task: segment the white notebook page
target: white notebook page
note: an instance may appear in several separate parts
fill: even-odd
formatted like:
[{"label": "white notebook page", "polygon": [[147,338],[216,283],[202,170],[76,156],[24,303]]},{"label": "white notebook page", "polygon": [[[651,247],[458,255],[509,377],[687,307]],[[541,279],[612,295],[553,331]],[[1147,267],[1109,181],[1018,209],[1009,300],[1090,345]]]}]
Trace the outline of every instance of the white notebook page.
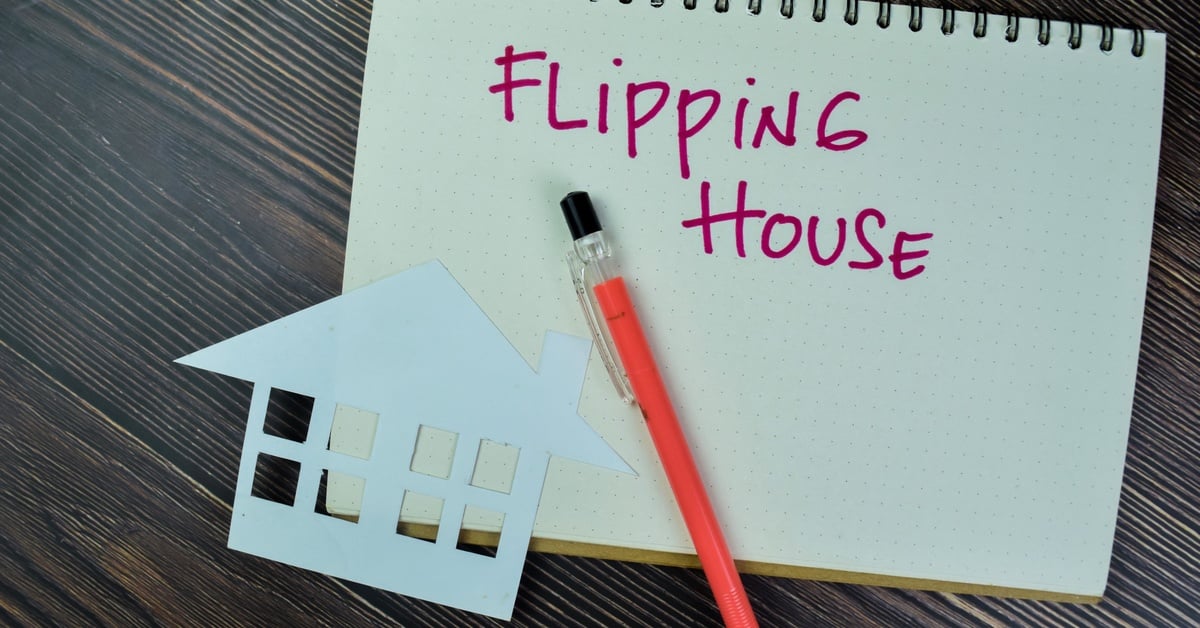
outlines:
[{"label": "white notebook page", "polygon": [[[972,35],[973,15],[959,12],[953,34],[941,33],[941,10],[926,9],[920,32],[908,29],[908,7],[895,5],[889,28],[876,26],[877,4],[861,1],[858,26],[841,21],[842,2],[831,2],[826,22],[813,22],[803,1],[789,20],[767,1],[761,15],[611,1],[527,0],[466,4],[381,2],[373,9],[346,258],[346,291],[434,258],[441,261],[532,365],[548,330],[588,335],[562,258],[570,242],[557,202],[572,189],[589,190],[613,242],[733,552],[740,559],[871,573],[1092,595],[1104,590],[1113,537],[1137,364],[1158,162],[1166,38],[1147,31],[1143,57],[1132,56],[1133,32],[1117,30],[1112,52],[1100,52],[1101,29],[1085,25],[1078,50],[1069,48],[1070,25],[1051,22],[1049,46],[1037,43],[1038,20],[1021,19],[1016,43],[1004,40],[1005,18],[990,16],[986,38]],[[551,463],[534,536],[686,553],[692,549],[639,414],[621,403],[594,353],[579,411],[640,475],[632,477],[567,461]],[[705,189],[713,215],[737,209],[739,189],[745,192],[743,231],[741,257],[734,220],[712,222],[710,254],[698,225]],[[764,105],[784,142],[766,126],[754,147]],[[794,144],[786,132],[791,92],[795,92]],[[513,80],[539,82],[504,89],[506,64]],[[846,220],[844,244],[838,256],[838,219]]]}]

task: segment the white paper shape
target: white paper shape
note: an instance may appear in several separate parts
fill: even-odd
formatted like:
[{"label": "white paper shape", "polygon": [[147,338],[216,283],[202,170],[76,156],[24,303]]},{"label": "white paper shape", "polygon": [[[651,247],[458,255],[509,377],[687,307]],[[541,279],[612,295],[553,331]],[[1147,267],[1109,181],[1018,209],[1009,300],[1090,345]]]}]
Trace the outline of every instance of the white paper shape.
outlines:
[{"label": "white paper shape", "polygon": [[[550,455],[557,455],[624,472],[633,471],[578,415],[577,407],[591,344],[589,340],[548,331],[535,373],[439,261],[426,263],[178,359],[179,363],[254,382],[229,535],[230,548],[353,581],[503,619],[510,619]],[[264,419],[273,387],[309,396],[315,399],[306,442],[300,444],[264,433]],[[374,446],[365,459],[327,449],[334,410],[339,403],[379,414]],[[362,512],[357,523],[314,513],[322,469],[363,478]],[[251,495],[256,462],[260,452],[301,463],[294,505],[280,504]],[[420,425],[458,434],[450,477],[444,480],[409,469]],[[520,448],[510,493],[470,485],[476,456],[484,440]],[[396,525],[406,490],[444,500],[436,543],[397,534]],[[465,510],[469,507],[503,514],[503,527],[494,559],[455,548]]]}]

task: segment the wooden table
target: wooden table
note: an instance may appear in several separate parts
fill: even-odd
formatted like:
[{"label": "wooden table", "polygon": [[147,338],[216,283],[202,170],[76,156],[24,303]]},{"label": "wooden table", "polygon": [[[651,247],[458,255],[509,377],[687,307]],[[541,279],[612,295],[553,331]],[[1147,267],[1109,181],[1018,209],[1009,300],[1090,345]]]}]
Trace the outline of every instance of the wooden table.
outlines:
[{"label": "wooden table", "polygon": [[[339,294],[370,5],[364,1],[232,3],[34,1],[0,1],[0,371],[0,624],[376,624],[433,625],[490,623],[474,616],[236,553],[225,546],[249,384],[172,365],[173,358]],[[1196,179],[1200,170],[1200,22],[1190,1],[955,1],[951,5],[1090,22],[1142,25],[1170,35],[1165,127],[1145,326],[1127,466],[1107,598],[1094,606],[997,599],[749,576],[746,584],[765,625],[956,624],[1195,624],[1200,622],[1197,407],[1200,373],[1200,228]],[[700,571],[534,553],[528,560],[514,624],[708,624],[718,617]],[[470,10],[470,3],[447,4],[448,10]]]}]

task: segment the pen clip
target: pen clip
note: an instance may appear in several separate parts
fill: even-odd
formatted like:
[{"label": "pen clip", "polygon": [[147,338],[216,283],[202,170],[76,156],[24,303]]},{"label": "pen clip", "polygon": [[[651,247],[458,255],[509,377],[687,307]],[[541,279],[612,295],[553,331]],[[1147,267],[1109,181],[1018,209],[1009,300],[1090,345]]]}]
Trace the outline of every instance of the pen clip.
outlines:
[{"label": "pen clip", "polygon": [[628,404],[635,402],[628,379],[615,351],[606,326],[599,317],[598,308],[591,294],[586,276],[587,266],[579,257],[573,249],[567,253],[567,262],[578,299],[584,312],[584,316],[592,335],[601,359],[616,390],[622,401]]}]

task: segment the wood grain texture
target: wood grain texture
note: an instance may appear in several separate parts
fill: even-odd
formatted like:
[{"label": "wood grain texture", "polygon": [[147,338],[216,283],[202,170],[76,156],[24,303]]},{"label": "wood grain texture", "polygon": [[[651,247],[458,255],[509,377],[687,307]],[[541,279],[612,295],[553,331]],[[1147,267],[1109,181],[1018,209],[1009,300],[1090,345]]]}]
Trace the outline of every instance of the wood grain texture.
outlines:
[{"label": "wood grain texture", "polygon": [[[0,623],[39,625],[169,625],[324,624],[482,625],[489,620],[228,551],[224,546],[249,385],[170,364],[175,358],[339,293],[361,84],[370,11],[368,2],[231,3],[35,1],[0,0],[0,454]],[[1200,19],[1189,1],[988,0],[950,5],[966,9],[1147,27],[1168,33],[1168,77],[1161,167],[1141,359],[1109,589],[1098,606],[1031,602],[750,576],[746,586],[764,625],[1086,624],[1193,625],[1200,623],[1198,394],[1200,390],[1200,162]],[[700,571],[535,553],[528,560],[514,625],[711,625],[718,617]]]}]

